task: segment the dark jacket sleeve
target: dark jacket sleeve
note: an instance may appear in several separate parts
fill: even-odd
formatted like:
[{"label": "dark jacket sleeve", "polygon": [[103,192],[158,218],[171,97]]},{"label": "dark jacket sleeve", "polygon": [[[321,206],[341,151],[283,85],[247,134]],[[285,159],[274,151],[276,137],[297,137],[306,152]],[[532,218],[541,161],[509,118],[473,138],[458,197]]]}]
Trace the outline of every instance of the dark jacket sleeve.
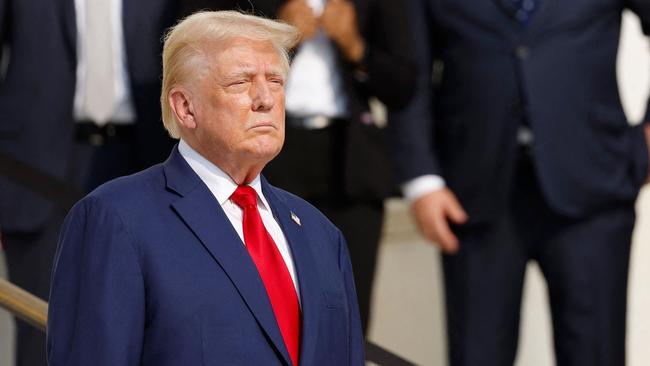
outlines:
[{"label": "dark jacket sleeve", "polygon": [[144,286],[138,258],[130,235],[118,214],[108,207],[94,199],[85,199],[72,209],[63,226],[54,264],[48,317],[47,338],[48,363],[52,366],[120,365],[127,366],[136,366],[140,364],[142,342],[144,329]]},{"label": "dark jacket sleeve", "polygon": [[428,0],[409,0],[412,29],[415,42],[417,66],[415,89],[415,94],[406,107],[402,110],[394,111],[389,114],[390,125],[389,123],[394,173],[396,183],[401,183],[426,174],[434,174],[441,175],[439,164],[435,155],[434,136],[433,92],[432,75],[432,68],[435,50],[433,31],[433,20]]}]

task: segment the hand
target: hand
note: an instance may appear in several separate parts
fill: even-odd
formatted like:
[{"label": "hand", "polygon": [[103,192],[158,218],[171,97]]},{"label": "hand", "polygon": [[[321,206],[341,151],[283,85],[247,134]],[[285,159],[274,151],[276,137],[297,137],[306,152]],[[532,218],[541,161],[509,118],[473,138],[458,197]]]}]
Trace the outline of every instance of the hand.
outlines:
[{"label": "hand", "polygon": [[[648,148],[648,156],[650,159],[650,122],[645,122],[647,123],[643,126],[643,130],[645,133],[645,139],[646,145]],[[645,181],[646,183],[650,183],[650,164],[648,164],[648,176]]]},{"label": "hand", "polygon": [[365,51],[365,45],[363,40],[358,31],[357,20],[354,4],[348,0],[330,0],[327,1],[320,19],[321,25],[324,31],[337,45],[341,50],[344,57],[349,61],[356,63],[360,62]]},{"label": "hand", "polygon": [[450,229],[448,221],[458,224],[464,224],[467,220],[467,215],[453,193],[447,188],[442,188],[426,195],[416,200],[412,205],[412,210],[419,228],[423,235],[428,239],[436,243],[444,253],[453,254],[457,252],[459,248],[459,242],[457,238]]},{"label": "hand", "polygon": [[280,9],[278,13],[278,18],[298,28],[302,35],[302,39],[310,39],[315,36],[319,26],[319,21],[315,16],[312,9],[305,0],[288,0]]}]

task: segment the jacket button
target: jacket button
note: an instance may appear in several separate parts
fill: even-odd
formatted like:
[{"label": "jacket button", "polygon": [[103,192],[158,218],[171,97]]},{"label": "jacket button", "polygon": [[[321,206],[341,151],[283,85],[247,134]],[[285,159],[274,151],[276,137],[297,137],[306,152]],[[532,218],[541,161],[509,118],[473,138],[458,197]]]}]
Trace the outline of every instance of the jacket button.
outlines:
[{"label": "jacket button", "polygon": [[515,48],[515,53],[516,57],[520,60],[524,60],[528,58],[530,54],[530,51],[528,47],[524,45],[520,45]]}]

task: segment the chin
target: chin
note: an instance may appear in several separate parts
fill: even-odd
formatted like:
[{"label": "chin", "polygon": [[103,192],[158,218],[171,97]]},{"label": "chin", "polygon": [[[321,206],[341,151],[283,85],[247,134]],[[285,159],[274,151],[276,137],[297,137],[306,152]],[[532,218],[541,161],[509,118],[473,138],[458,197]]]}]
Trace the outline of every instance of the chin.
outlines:
[{"label": "chin", "polygon": [[275,135],[263,135],[265,136],[260,136],[253,140],[252,143],[251,150],[256,152],[260,154],[270,154],[275,155],[281,150],[284,140],[282,137]]},{"label": "chin", "polygon": [[260,144],[254,147],[248,151],[248,155],[252,157],[258,161],[264,161],[268,162],[278,155],[281,150],[282,144]]}]

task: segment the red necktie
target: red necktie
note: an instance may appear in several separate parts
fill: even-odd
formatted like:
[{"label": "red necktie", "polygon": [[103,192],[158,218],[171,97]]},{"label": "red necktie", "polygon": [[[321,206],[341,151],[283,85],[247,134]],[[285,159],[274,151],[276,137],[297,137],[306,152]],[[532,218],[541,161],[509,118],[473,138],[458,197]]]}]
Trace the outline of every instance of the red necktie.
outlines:
[{"label": "red necktie", "polygon": [[243,225],[244,241],[250,255],[256,266],[267,291],[276,319],[293,364],[298,365],[300,329],[300,311],[297,296],[294,285],[286,265],[273,239],[265,228],[257,207],[257,196],[255,190],[249,186],[239,186],[230,198],[233,202],[243,209]]}]

